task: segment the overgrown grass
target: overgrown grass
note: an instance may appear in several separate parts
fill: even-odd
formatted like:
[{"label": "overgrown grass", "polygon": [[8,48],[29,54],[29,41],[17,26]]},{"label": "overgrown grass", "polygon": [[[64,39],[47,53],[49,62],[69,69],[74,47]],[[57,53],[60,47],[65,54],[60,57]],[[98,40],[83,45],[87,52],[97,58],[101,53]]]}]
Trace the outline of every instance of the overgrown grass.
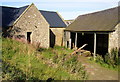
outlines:
[{"label": "overgrown grass", "polygon": [[69,55],[74,51],[69,49],[68,49],[64,47],[56,46],[55,45],[54,49],[46,49],[45,52],[43,48],[43,51],[39,52],[42,56],[42,58],[46,59],[47,61],[49,58],[50,61],[48,62],[55,63],[53,64],[58,65],[56,66],[65,70],[70,73],[70,74],[75,75],[76,79],[87,79],[88,75],[87,77],[86,71],[85,71],[83,66],[80,64],[82,63],[77,60],[78,58],[77,54],[76,56],[72,55]]},{"label": "overgrown grass", "polygon": [[31,45],[30,45],[16,41],[11,39],[7,39],[3,38],[2,40],[3,44],[2,53],[3,67],[3,79],[6,80],[46,80],[50,79],[59,80],[83,80],[87,79],[87,75],[85,69],[84,71],[84,67],[82,67],[81,63],[77,61],[77,56],[70,56],[70,53],[73,51],[65,48],[57,46],[53,48],[45,49],[40,48],[38,49],[35,48]]},{"label": "overgrown grass", "polygon": [[1,33],[0,34],[0,82],[2,78],[2,44]]},{"label": "overgrown grass", "polygon": [[[118,72],[118,67],[120,64],[119,55],[118,57],[119,53],[118,55],[118,50],[116,49],[112,49],[110,53],[106,53],[108,54],[104,55],[104,59],[102,56],[98,55],[97,54],[95,62],[99,64],[104,67],[114,70],[117,70]],[[93,60],[93,58],[89,59],[92,60]]]}]

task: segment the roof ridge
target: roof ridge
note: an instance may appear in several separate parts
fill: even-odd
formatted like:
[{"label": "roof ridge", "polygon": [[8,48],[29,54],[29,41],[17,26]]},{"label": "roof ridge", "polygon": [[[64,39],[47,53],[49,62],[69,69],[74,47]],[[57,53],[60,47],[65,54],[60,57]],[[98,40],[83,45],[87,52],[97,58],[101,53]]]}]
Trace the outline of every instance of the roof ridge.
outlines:
[{"label": "roof ridge", "polygon": [[28,7],[30,5],[25,5],[27,6],[18,7],[21,8]]},{"label": "roof ridge", "polygon": [[116,6],[118,7],[115,7],[107,9],[97,11],[85,14],[81,15],[80,15],[76,18],[80,18],[78,17],[89,15],[98,13],[107,11],[115,9],[119,7],[120,7],[120,6]]},{"label": "roof ridge", "polygon": [[23,8],[28,6],[30,5],[25,5],[27,6],[18,7],[14,7],[4,6],[0,6],[0,7],[9,8],[16,9]]},{"label": "roof ridge", "polygon": [[42,10],[38,10],[44,12],[56,13],[56,11],[52,11]]},{"label": "roof ridge", "polygon": [[13,7],[5,6],[0,6],[1,7],[7,8],[18,9],[17,7]]}]

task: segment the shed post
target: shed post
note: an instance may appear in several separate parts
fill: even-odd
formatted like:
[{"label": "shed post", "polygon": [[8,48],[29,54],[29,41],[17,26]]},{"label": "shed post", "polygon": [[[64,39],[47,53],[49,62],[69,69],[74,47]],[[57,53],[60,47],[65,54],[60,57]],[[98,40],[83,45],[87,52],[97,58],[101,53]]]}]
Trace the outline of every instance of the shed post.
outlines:
[{"label": "shed post", "polygon": [[69,40],[69,49],[71,49],[71,37]]},{"label": "shed post", "polygon": [[77,48],[77,33],[76,31],[75,42],[75,48]]},{"label": "shed post", "polygon": [[96,33],[94,33],[94,61],[96,57]]}]

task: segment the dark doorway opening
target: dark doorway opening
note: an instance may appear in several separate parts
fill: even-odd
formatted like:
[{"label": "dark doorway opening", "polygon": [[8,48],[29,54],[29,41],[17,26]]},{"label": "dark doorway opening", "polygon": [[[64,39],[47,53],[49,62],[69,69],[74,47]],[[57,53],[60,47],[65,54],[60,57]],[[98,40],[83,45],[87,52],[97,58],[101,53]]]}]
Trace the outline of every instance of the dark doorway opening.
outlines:
[{"label": "dark doorway opening", "polygon": [[67,41],[67,48],[69,48],[69,41]]},{"label": "dark doorway opening", "polygon": [[75,35],[77,35],[73,32],[71,32],[71,48],[74,48],[75,46]]},{"label": "dark doorway opening", "polygon": [[94,51],[94,34],[90,34],[82,33],[78,33],[78,37],[76,38],[78,38],[77,42],[77,46],[78,48],[85,44],[89,44],[85,47],[83,48],[86,50],[88,50],[92,52]]},{"label": "dark doorway opening", "polygon": [[31,33],[33,32],[27,32],[27,39],[28,43],[31,43]]},{"label": "dark doorway opening", "polygon": [[[89,44],[85,47],[83,48],[86,50],[90,50],[88,51],[94,52],[94,34],[92,33],[77,33],[77,46],[79,49],[82,45],[87,44]],[[96,37],[97,37],[96,40],[97,38],[96,43],[96,53],[101,55],[104,56],[107,52],[108,54],[108,34],[97,34]],[[72,32],[71,33],[71,48],[73,48],[73,44],[75,44],[75,36],[76,34]]]},{"label": "dark doorway opening", "polygon": [[97,52],[98,54],[105,55],[107,52],[108,54],[108,34],[97,34],[97,46],[96,44]]},{"label": "dark doorway opening", "polygon": [[54,33],[50,30],[50,47],[52,47],[52,49],[55,45],[55,38],[56,38]]}]

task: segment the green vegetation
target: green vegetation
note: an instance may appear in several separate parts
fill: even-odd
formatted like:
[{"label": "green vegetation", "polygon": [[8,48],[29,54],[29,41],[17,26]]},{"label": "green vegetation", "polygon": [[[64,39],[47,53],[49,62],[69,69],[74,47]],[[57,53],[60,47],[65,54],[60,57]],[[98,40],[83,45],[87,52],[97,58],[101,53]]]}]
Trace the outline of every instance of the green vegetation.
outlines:
[{"label": "green vegetation", "polygon": [[[112,49],[110,53],[107,53],[104,57],[104,59],[102,56],[98,55],[97,54],[95,62],[100,64],[102,66],[110,69],[117,70],[118,70],[118,66],[120,65],[120,61],[118,55],[118,49]],[[92,60],[93,60],[93,58],[89,59]]]},{"label": "green vegetation", "polygon": [[3,38],[2,41],[2,59],[3,63],[2,68],[3,72],[2,73],[3,80],[46,80],[50,79],[55,80],[83,80],[87,79],[87,75],[85,69],[84,71],[84,67],[81,64],[77,59],[77,56],[72,56],[69,54],[73,51],[68,49],[67,49],[63,47],[56,46],[53,48],[46,49],[40,48],[36,48],[29,44],[22,43],[11,39],[7,39]]},{"label": "green vegetation", "polygon": [[1,62],[2,58],[2,54],[1,56],[2,50],[2,44],[1,33],[0,34],[0,82],[2,78],[2,60]]}]

